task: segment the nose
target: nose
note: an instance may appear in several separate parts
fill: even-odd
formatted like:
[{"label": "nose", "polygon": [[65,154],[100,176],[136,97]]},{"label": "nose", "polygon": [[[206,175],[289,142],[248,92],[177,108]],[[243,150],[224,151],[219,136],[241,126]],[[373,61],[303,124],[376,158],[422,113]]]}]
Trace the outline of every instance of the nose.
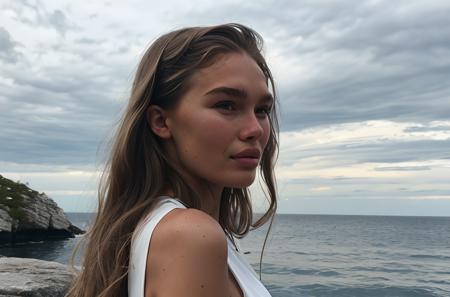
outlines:
[{"label": "nose", "polygon": [[264,131],[259,119],[258,119],[256,115],[252,112],[251,114],[245,116],[245,117],[242,123],[242,128],[240,132],[239,136],[242,141],[256,140],[258,139],[263,135]]}]

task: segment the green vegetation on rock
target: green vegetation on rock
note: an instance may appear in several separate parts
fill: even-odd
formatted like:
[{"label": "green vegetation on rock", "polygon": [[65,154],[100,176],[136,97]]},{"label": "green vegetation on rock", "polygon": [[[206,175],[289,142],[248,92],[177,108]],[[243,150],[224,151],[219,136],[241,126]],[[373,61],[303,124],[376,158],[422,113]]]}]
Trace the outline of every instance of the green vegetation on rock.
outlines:
[{"label": "green vegetation on rock", "polygon": [[0,175],[0,208],[1,208],[8,212],[11,217],[12,218],[18,221],[22,221],[25,219],[25,215],[21,208],[22,208],[23,204],[23,195],[28,196],[37,195],[40,193],[31,189],[26,185],[19,182],[15,182]]}]

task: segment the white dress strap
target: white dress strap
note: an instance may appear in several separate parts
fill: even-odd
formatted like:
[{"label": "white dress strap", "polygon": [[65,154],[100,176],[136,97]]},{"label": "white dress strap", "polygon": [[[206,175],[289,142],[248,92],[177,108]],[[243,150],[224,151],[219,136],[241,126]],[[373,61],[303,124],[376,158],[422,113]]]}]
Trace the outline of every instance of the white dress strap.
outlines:
[{"label": "white dress strap", "polygon": [[139,223],[133,234],[130,251],[130,256],[128,278],[128,297],[144,297],[145,283],[145,276],[147,260],[147,256],[152,233],[155,227],[164,216],[172,210],[178,208],[186,208],[181,202],[173,198],[163,197],[157,204],[152,212]]},{"label": "white dress strap", "polygon": [[241,288],[245,297],[271,297],[270,293],[260,281],[255,271],[251,266],[246,260],[243,255],[239,246],[237,252],[233,247],[233,245],[230,239],[228,239],[228,265],[236,280]]}]

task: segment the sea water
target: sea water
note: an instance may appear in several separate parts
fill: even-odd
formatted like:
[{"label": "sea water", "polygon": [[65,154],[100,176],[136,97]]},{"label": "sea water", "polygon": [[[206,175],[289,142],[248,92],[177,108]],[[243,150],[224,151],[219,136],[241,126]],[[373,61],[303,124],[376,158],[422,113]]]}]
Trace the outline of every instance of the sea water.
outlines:
[{"label": "sea water", "polygon": [[[262,281],[274,297],[311,296],[319,297],[332,296],[336,297],[367,296],[403,296],[413,297],[450,296],[450,217],[418,217],[319,215],[277,215],[267,242],[262,263]],[[67,263],[73,249],[80,236],[73,239],[49,242],[30,243],[0,247],[0,256],[28,257]],[[259,274],[260,254],[267,229],[266,226],[252,232],[245,238],[240,241],[242,252]],[[84,229],[88,227],[92,214],[68,213],[70,220],[76,225]]]}]

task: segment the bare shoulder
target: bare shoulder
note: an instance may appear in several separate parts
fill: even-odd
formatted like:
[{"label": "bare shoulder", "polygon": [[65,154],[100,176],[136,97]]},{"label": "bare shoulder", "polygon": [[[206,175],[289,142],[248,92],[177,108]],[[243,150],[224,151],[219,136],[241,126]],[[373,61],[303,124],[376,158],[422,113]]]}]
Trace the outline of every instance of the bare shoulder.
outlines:
[{"label": "bare shoulder", "polygon": [[163,297],[178,296],[228,296],[228,284],[227,247],[226,236],[217,221],[204,212],[194,209],[175,209],[167,214],[158,224],[153,232],[147,259],[146,288],[146,296],[154,295]]},{"label": "bare shoulder", "polygon": [[191,209],[176,209],[170,212],[159,222],[154,231],[153,235],[160,244],[167,244],[171,246],[174,241],[178,242],[182,241],[186,244],[198,244],[202,246],[206,245],[210,248],[210,245],[216,245],[226,249],[226,237],[219,223],[207,214],[199,210],[190,208]]}]

